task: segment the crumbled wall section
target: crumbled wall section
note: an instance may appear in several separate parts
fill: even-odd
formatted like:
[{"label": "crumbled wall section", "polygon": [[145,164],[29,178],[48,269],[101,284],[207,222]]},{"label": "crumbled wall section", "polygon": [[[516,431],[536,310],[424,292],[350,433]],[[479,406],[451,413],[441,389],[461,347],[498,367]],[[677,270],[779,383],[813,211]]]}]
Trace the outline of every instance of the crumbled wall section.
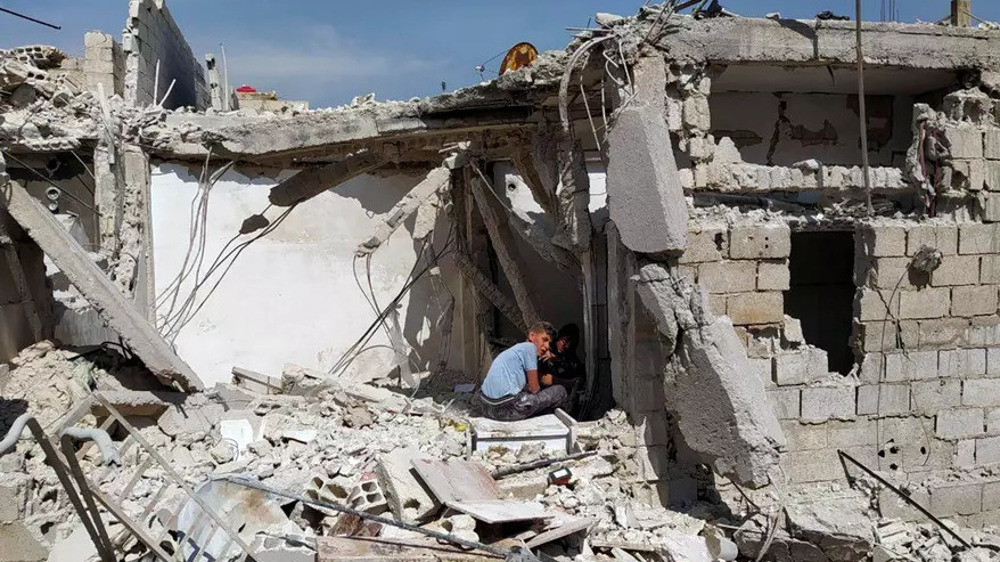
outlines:
[{"label": "crumbled wall section", "polygon": [[124,95],[125,64],[125,55],[121,44],[115,41],[111,35],[99,32],[87,32],[85,36],[85,49],[84,70],[86,78],[86,86],[93,91],[97,91],[99,85],[107,97],[115,94]]},{"label": "crumbled wall section", "polygon": [[[209,105],[209,93],[206,85],[204,69],[192,51],[166,6],[164,0],[131,0],[129,7],[129,15],[123,35],[123,46],[126,58],[126,71],[124,88],[126,101],[139,106],[145,106],[161,100],[169,88],[172,81],[177,81],[164,105],[168,110],[190,105],[204,111]],[[160,65],[158,82],[156,70],[158,61]]]},{"label": "crumbled wall section", "polygon": [[783,291],[789,290],[789,275],[788,260],[791,248],[791,232],[787,224],[778,221],[730,225],[723,223],[693,223],[689,236],[689,248],[679,259],[679,270],[682,276],[702,286],[709,295],[710,304],[713,314],[729,316],[735,326],[743,328],[740,332],[747,344],[747,330],[779,325],[784,321],[783,306]]}]

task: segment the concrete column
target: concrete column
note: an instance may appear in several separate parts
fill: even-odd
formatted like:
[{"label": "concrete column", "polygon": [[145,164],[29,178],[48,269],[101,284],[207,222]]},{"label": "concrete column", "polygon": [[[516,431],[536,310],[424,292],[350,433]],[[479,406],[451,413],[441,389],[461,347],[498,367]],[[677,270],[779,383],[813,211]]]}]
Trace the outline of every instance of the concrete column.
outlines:
[{"label": "concrete column", "polygon": [[116,158],[113,147],[102,141],[95,150],[94,157],[95,194],[94,198],[96,211],[98,216],[98,233],[100,254],[110,258],[118,249],[118,230],[120,226],[120,196],[118,185]]},{"label": "concrete column", "polygon": [[972,9],[971,0],[952,0],[951,5],[951,23],[953,26],[966,27],[972,27]]}]

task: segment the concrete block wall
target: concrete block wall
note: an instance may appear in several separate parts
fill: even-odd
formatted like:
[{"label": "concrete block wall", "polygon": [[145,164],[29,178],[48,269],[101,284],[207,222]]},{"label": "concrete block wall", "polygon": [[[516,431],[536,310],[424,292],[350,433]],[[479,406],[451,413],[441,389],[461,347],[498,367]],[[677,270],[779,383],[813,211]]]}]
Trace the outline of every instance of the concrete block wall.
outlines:
[{"label": "concrete block wall", "polygon": [[121,45],[111,35],[99,32],[87,32],[85,36],[85,56],[83,64],[86,86],[96,92],[99,84],[106,96],[119,95],[124,96],[125,64],[125,55]]},{"label": "concrete block wall", "polygon": [[[783,292],[789,288],[788,260],[791,248],[791,234],[788,225],[780,221],[729,225],[724,223],[698,223],[693,221],[689,236],[688,250],[679,258],[679,267],[682,274],[701,285],[708,293],[713,312],[719,315],[728,315],[735,326],[754,329],[780,325],[784,322],[783,305]],[[744,342],[748,343],[744,330]]]},{"label": "concrete block wall", "polygon": [[[164,106],[169,109],[185,106],[192,106],[199,110],[207,109],[210,103],[204,68],[195,56],[166,6],[164,0],[131,0],[122,44],[126,59],[126,69],[124,89],[126,101],[142,107],[161,100],[170,87],[172,81],[176,81]],[[157,80],[157,63],[159,63],[159,79]]]}]

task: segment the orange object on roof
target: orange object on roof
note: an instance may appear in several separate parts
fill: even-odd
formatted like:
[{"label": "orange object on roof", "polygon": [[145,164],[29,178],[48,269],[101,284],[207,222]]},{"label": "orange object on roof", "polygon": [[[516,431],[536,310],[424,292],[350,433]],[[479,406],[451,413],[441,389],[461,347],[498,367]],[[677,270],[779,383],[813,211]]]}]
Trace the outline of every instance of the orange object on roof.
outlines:
[{"label": "orange object on roof", "polygon": [[512,71],[529,66],[537,59],[538,53],[536,48],[532,44],[525,42],[517,44],[508,51],[503,60],[500,67],[499,76],[508,71]]}]

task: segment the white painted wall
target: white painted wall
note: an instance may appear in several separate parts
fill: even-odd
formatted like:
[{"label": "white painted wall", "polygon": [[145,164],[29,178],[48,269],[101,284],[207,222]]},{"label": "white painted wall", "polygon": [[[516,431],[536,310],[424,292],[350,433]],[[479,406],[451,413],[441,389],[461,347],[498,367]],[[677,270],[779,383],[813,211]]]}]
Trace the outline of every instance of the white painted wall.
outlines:
[{"label": "white painted wall", "polygon": [[[323,370],[329,369],[372,323],[376,315],[357,286],[351,269],[355,250],[387,213],[420,178],[361,176],[296,207],[281,226],[245,250],[206,305],[176,339],[177,350],[207,384],[230,380],[233,365],[277,376],[286,362]],[[155,281],[158,296],[178,273],[188,246],[191,202],[197,191],[197,172],[177,165],[154,166],[151,183]],[[421,369],[436,363],[441,335],[436,326],[452,295],[458,293],[458,277],[450,262],[444,261],[438,277],[424,277],[402,303],[399,316],[409,354]],[[228,172],[214,187],[210,195],[206,265],[238,230],[245,218],[266,208],[269,189],[278,181]],[[385,306],[403,286],[417,256],[418,246],[411,238],[412,218],[372,258],[371,278],[379,304]],[[376,377],[386,375],[393,362],[393,351],[377,348],[359,356],[352,376]],[[462,368],[460,322],[456,323],[449,354],[450,368]],[[440,216],[433,240],[438,248],[444,245],[449,231]],[[371,342],[379,346],[390,342],[381,330]],[[367,285],[363,261],[358,270],[363,283]]]}]

